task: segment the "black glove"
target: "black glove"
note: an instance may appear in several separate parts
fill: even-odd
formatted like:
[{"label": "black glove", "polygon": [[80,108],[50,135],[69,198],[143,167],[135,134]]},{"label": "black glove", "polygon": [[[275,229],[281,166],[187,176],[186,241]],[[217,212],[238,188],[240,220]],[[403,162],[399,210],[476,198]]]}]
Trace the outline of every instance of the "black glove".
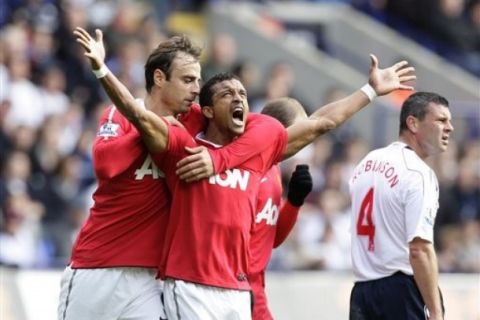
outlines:
[{"label": "black glove", "polygon": [[308,165],[302,164],[304,165],[297,165],[295,170],[292,174],[291,178],[289,182],[287,199],[294,206],[298,207],[302,206],[307,195],[312,191],[313,185],[311,174],[310,174]]}]

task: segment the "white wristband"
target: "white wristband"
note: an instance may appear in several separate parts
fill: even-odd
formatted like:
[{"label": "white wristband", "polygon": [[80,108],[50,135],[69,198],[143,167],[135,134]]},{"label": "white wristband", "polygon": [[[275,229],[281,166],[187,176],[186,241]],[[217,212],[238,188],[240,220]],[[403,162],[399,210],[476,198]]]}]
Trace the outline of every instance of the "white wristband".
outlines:
[{"label": "white wristband", "polygon": [[366,94],[370,101],[372,101],[377,95],[377,94],[371,85],[367,83],[360,89],[362,92]]},{"label": "white wristband", "polygon": [[109,72],[110,71],[106,64],[104,64],[97,70],[93,70],[92,68],[92,71],[98,79],[105,77]]}]

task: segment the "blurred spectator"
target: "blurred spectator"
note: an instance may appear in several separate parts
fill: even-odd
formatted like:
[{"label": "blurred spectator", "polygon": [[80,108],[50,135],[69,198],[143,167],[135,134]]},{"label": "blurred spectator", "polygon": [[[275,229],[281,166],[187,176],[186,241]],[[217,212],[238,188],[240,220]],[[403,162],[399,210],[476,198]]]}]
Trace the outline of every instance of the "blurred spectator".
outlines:
[{"label": "blurred spectator", "polygon": [[21,54],[17,54],[9,57],[8,67],[10,79],[10,97],[9,97],[11,105],[6,117],[6,123],[10,129],[20,125],[30,126],[37,129],[41,124],[44,118],[44,107],[39,90],[30,80],[31,75],[30,62],[26,56]]},{"label": "blurred spectator", "polygon": [[249,104],[251,104],[253,97],[257,96],[259,90],[260,72],[258,66],[253,62],[248,60],[244,60],[236,63],[232,69],[232,73],[236,75],[240,80],[246,89],[248,94]]},{"label": "blurred spectator", "polygon": [[341,171],[342,178],[341,187],[341,191],[348,193],[348,182],[353,173],[356,164],[360,162],[367,154],[369,151],[369,146],[366,141],[358,137],[352,137],[347,141],[343,144],[342,167]]},{"label": "blurred spectator", "polygon": [[40,253],[40,234],[41,230],[39,222],[44,209],[40,203],[32,201],[26,193],[17,193],[17,194],[9,195],[2,206],[0,225],[0,265],[27,268],[38,266],[38,262],[42,260]]},{"label": "blurred spectator", "polygon": [[58,165],[61,159],[61,155],[59,145],[60,136],[62,125],[60,116],[56,115],[52,115],[46,119],[44,124],[38,134],[38,139],[33,149],[33,157],[34,171],[48,176],[52,174],[55,169]]},{"label": "blurred spectator", "polygon": [[467,7],[467,11],[469,23],[471,23],[474,29],[473,31],[478,35],[480,34],[480,0],[470,0]]},{"label": "blurred spectator", "polygon": [[326,189],[318,196],[318,208],[311,211],[302,213],[299,218],[296,236],[299,245],[299,249],[295,268],[299,269],[314,270],[324,269],[331,270],[346,270],[350,268],[350,237],[349,232],[350,220],[350,216],[344,213],[345,207],[345,194],[333,189]]},{"label": "blurred spectator", "polygon": [[460,50],[469,51],[475,50],[480,48],[479,39],[475,33],[474,29],[469,20],[465,18],[465,8],[466,10],[465,0],[437,0],[431,1],[432,5],[431,18],[427,21],[429,30],[441,41]]},{"label": "blurred spectator", "polygon": [[456,172],[454,184],[448,184],[441,186],[441,191],[443,196],[440,200],[440,211],[438,217],[438,222],[440,226],[447,224],[456,224],[475,220],[480,222],[480,164],[478,159],[480,159],[480,142],[467,144],[463,157],[457,160],[455,172]]},{"label": "blurred spectator", "polygon": [[219,33],[215,35],[211,41],[210,51],[208,53],[208,58],[206,62],[202,65],[202,79],[206,81],[216,74],[222,72],[230,72],[232,71],[237,58],[237,51],[236,42],[233,37],[229,34],[225,33]]},{"label": "blurred spectator", "polygon": [[352,0],[354,6],[416,41],[476,75],[480,77],[480,33],[479,29],[480,21],[479,0],[430,0],[426,1],[404,0]]},{"label": "blurred spectator", "polygon": [[480,271],[480,223],[477,221],[468,221],[461,226],[461,230],[460,232],[461,236],[460,240],[461,244],[458,248],[458,269],[454,271],[464,272],[479,273]]},{"label": "blurred spectator", "polygon": [[259,112],[268,101],[283,97],[291,97],[301,101],[301,99],[296,98],[292,91],[295,84],[295,75],[292,66],[288,62],[278,61],[271,65],[267,73],[266,79],[264,79],[265,87],[258,97],[252,97],[252,104],[249,109],[253,112]]},{"label": "blurred spectator", "polygon": [[77,26],[87,28],[88,20],[87,12],[85,6],[80,5],[81,2],[66,2],[61,6],[60,17],[60,22],[58,28],[55,32],[55,37],[63,41],[57,41],[56,46],[56,55],[62,66],[66,81],[66,87],[65,92],[70,98],[83,106],[86,114],[88,117],[96,104],[103,100],[102,92],[99,83],[92,73],[88,64],[82,55],[72,34],[72,30]]},{"label": "blurred spectator", "polygon": [[117,53],[114,57],[107,62],[112,72],[116,74],[119,79],[124,85],[133,90],[136,88],[143,88],[144,84],[144,62],[146,59],[146,50],[144,44],[134,37],[128,37],[118,44]]},{"label": "blurred spectator", "polygon": [[92,145],[93,141],[95,137],[95,132],[90,129],[88,129],[83,132],[79,138],[76,146],[72,154],[78,157],[79,163],[79,177],[80,189],[82,192],[87,188],[91,186],[96,183],[96,179],[93,168],[92,157],[91,153]]},{"label": "blurred spectator", "polygon": [[153,14],[147,14],[144,18],[140,25],[138,34],[144,37],[145,45],[145,49],[147,53],[153,51],[153,49],[157,47],[160,42],[166,40],[166,35],[159,26]]},{"label": "blurred spectator", "polygon": [[31,181],[31,163],[27,154],[22,151],[12,151],[6,155],[5,161],[2,170],[2,175],[0,181],[0,187],[2,198],[2,202],[0,205],[3,205],[6,200],[4,196],[19,194],[31,194],[32,190]]},{"label": "blurred spectator", "polygon": [[480,273],[480,223],[477,221],[468,221],[459,226],[452,225],[441,229],[439,233],[439,247],[441,248],[439,254],[439,267],[441,272],[467,272]]},{"label": "blurred spectator", "polygon": [[40,93],[42,97],[41,101],[44,107],[44,115],[47,116],[53,115],[64,114],[67,110],[69,103],[69,98],[64,92],[66,88],[66,82],[64,74],[60,68],[54,65],[47,67],[46,66],[41,77],[41,82]]},{"label": "blurred spectator", "polygon": [[43,239],[49,246],[53,265],[61,266],[65,264],[71,251],[71,235],[72,229],[78,227],[74,217],[79,214],[75,211],[79,209],[77,202],[81,193],[80,176],[82,172],[80,169],[81,163],[79,156],[71,155],[64,158],[62,158],[49,182],[50,186],[47,213],[42,222],[43,232]]},{"label": "blurred spectator", "polygon": [[32,36],[30,52],[29,54],[33,69],[36,73],[40,73],[45,72],[50,68],[59,63],[55,56],[55,41],[52,34],[51,30],[35,29],[34,28]]},{"label": "blurred spectator", "polygon": [[434,3],[429,28],[432,35],[439,41],[440,45],[437,51],[452,61],[479,76],[480,76],[480,33],[474,26],[473,22],[467,12],[465,0],[445,0],[431,1]]}]

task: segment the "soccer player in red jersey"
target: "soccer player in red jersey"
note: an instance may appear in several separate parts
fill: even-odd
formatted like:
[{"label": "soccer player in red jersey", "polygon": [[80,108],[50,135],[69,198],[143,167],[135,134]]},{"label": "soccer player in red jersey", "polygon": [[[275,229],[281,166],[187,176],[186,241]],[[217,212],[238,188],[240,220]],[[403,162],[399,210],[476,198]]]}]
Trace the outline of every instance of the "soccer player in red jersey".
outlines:
[{"label": "soccer player in red jersey", "polygon": [[[58,312],[58,319],[154,319],[165,318],[156,276],[169,212],[170,196],[165,184],[164,175],[152,160],[137,129],[113,106],[103,112],[93,148],[94,169],[98,180],[98,187],[93,196],[94,203],[89,216],[79,234],[73,247],[71,261],[63,274]],[[162,43],[151,54],[146,65],[146,70],[151,70],[154,65],[171,77],[166,89],[160,89],[153,84],[153,74],[146,73],[147,91],[151,92],[150,99],[161,99],[161,104],[150,100],[146,102],[157,115],[171,115],[187,111],[199,92],[199,81],[200,67],[198,60],[200,49],[191,44],[187,38],[174,37]],[[181,60],[171,53],[182,54],[191,58],[194,63],[187,69],[183,67]]]},{"label": "soccer player in red jersey", "polygon": [[[272,319],[271,314],[268,309],[265,291],[265,283],[264,274],[273,248],[279,246],[287,236],[295,223],[298,212],[298,206],[293,206],[287,202],[279,215],[274,217],[275,212],[280,206],[281,186],[278,182],[278,170],[275,165],[265,176],[270,183],[266,185],[262,182],[258,195],[256,222],[253,226],[250,250],[250,270],[249,279],[255,299],[253,314],[253,319]],[[270,115],[281,121],[286,127],[293,123],[300,123],[303,128],[307,128],[306,133],[300,136],[299,140],[294,138],[298,132],[294,130],[289,131],[289,144],[285,156],[290,156],[312,141],[317,137],[337,127],[347,120],[350,116],[361,108],[361,104],[357,104],[359,93],[355,93],[342,100],[330,104],[317,110],[307,119],[302,107],[295,99],[284,98],[271,102],[262,112]],[[374,83],[375,93],[386,94],[392,89],[397,78],[398,83],[413,80],[415,76],[407,74],[412,72],[413,68],[402,68],[402,63],[390,67],[399,71],[387,76],[387,71],[378,69],[378,64],[376,57],[372,56],[372,64],[370,74],[369,83]],[[181,160],[179,172],[183,179],[191,182],[201,178],[202,173],[195,168],[195,155]],[[260,135],[252,130],[248,131],[234,142],[243,145],[244,150],[255,148],[256,140]],[[413,88],[403,85],[399,88],[410,90]],[[359,108],[355,111],[351,111],[355,108]],[[350,106],[347,110],[345,105]],[[189,172],[184,171],[187,168]]]},{"label": "soccer player in red jersey", "polygon": [[[283,156],[296,152],[318,133],[327,131],[340,120],[344,120],[370,102],[360,90],[341,103],[354,105],[341,112],[334,112],[335,118],[315,119],[306,125],[293,125],[288,133],[290,143],[284,151],[288,136],[279,123],[264,120],[264,125],[256,130],[263,129],[264,151],[258,155],[242,158],[243,163],[224,173],[193,184],[183,183],[173,172],[179,159],[185,155],[185,146],[206,145],[213,149],[225,145],[222,149],[230,151],[216,156],[225,163],[239,160],[239,154],[246,155],[248,151],[234,153],[249,143],[235,143],[227,145],[244,132],[247,110],[246,91],[238,80],[228,75],[219,75],[206,83],[200,95],[203,115],[208,119],[207,131],[194,139],[183,129],[171,126],[138,104],[128,91],[108,70],[102,74],[101,83],[118,108],[141,132],[144,140],[160,166],[165,169],[166,179],[173,196],[170,221],[167,231],[165,258],[160,270],[167,279],[166,295],[168,315],[174,319],[180,317],[193,318],[238,316],[242,320],[250,317],[247,307],[249,300],[243,290],[249,289],[246,277],[248,254],[249,227],[254,211],[255,195],[261,178],[266,171]],[[101,71],[107,69],[103,65],[104,54],[99,56],[95,46],[102,45],[98,31],[96,41],[85,32],[78,33],[80,43],[87,49],[86,56],[90,58],[94,68]],[[402,63],[378,73],[392,78],[386,87],[392,86],[396,89],[402,86],[402,75],[408,72],[401,68],[407,63]],[[164,76],[160,70],[157,75],[158,84],[163,81]],[[386,90],[384,85],[375,88]],[[222,298],[223,304],[215,303]],[[317,125],[322,122],[322,129]]]},{"label": "soccer player in red jersey", "polygon": [[[257,320],[269,320],[273,318],[269,309],[265,289],[265,274],[273,249],[281,245],[292,229],[297,219],[298,213],[306,197],[312,189],[312,180],[307,165],[298,165],[289,182],[287,201],[282,200],[282,190],[281,171],[278,164],[273,166],[262,179],[257,198],[256,214],[250,242],[250,269],[248,277],[252,288],[254,303],[252,319]],[[262,110],[263,114],[269,115],[278,120],[287,128],[298,120],[307,118],[305,110],[297,100],[290,98],[281,98],[269,102]]]},{"label": "soccer player in red jersey", "polygon": [[[205,95],[200,98],[206,105],[202,110],[209,122],[205,135],[209,142],[199,136],[195,141],[188,132],[182,128],[171,126],[158,116],[146,109],[127,92],[126,104],[133,107],[125,111],[124,101],[114,96],[125,97],[124,88],[112,85],[117,80],[109,74],[101,79],[102,83],[118,109],[139,128],[145,129],[141,123],[146,123],[147,132],[154,133],[143,137],[159,166],[165,173],[167,183],[173,197],[170,217],[165,240],[165,259],[160,269],[162,275],[168,279],[166,284],[167,290],[171,284],[175,287],[175,292],[185,290],[178,298],[184,300],[179,303],[183,310],[169,310],[168,315],[172,318],[178,313],[187,318],[203,318],[213,314],[221,318],[230,314],[236,314],[242,319],[250,319],[250,287],[247,280],[248,266],[248,247],[251,222],[256,199],[255,192],[262,176],[272,165],[280,160],[286,145],[287,133],[280,123],[266,116],[262,127],[264,134],[272,133],[270,141],[266,140],[264,152],[232,170],[194,184],[183,183],[175,174],[176,162],[186,154],[185,147],[206,144],[212,149],[211,143],[224,144],[243,132],[248,106],[246,102],[246,92],[241,83],[229,75],[221,75],[205,85],[204,88],[214,87],[214,90],[204,90]],[[185,68],[193,75],[197,75],[196,60],[187,55],[182,61],[180,69]],[[155,70],[154,78],[156,86],[164,86],[165,76],[161,70]],[[166,298],[168,309],[177,307],[172,298],[167,293]],[[209,294],[216,303],[216,296],[226,299],[226,304],[210,303]],[[191,301],[197,301],[199,295],[201,303],[189,308]],[[78,34],[79,38],[87,34],[80,30]],[[187,71],[186,82],[195,77],[189,76]],[[238,214],[232,216],[232,210]],[[201,295],[195,292],[200,289]],[[149,121],[143,122],[147,117]]]},{"label": "soccer player in red jersey", "polygon": [[[273,319],[267,304],[267,298],[265,292],[265,271],[272,253],[272,249],[278,247],[284,240],[295,224],[299,209],[308,191],[301,192],[293,197],[299,199],[292,205],[293,201],[287,201],[279,212],[282,190],[278,166],[273,166],[262,180],[258,194],[256,217],[252,232],[250,250],[250,268],[249,279],[254,297],[253,319]],[[280,98],[267,104],[262,112],[279,120],[287,128],[297,121],[305,123],[307,117],[303,108],[295,99],[287,98]],[[337,127],[346,120],[346,117],[335,118],[334,126],[327,122],[320,122],[315,137]],[[329,105],[318,110],[312,115],[311,120],[319,116],[334,105]],[[182,160],[190,171],[189,174],[195,173],[189,159],[195,156]],[[373,59],[370,80],[374,80],[377,76],[375,63]],[[246,133],[236,141],[238,142],[251,133]],[[294,189],[289,187],[289,193],[293,190],[299,190],[298,184]],[[185,178],[194,180],[197,178],[184,175]],[[330,110],[330,116],[337,114]],[[303,183],[308,185],[305,176]],[[335,104],[337,109],[339,105]]]},{"label": "soccer player in red jersey", "polygon": [[267,297],[265,290],[265,272],[272,253],[272,250],[282,244],[292,229],[297,219],[298,213],[300,208],[303,204],[305,198],[312,189],[312,179],[307,165],[297,165],[296,169],[293,173],[289,183],[289,190],[286,202],[282,201],[282,192],[281,173],[278,165],[274,165],[262,179],[259,191],[257,197],[257,206],[255,218],[250,241],[250,266],[248,278],[251,286],[254,301],[252,319],[256,320],[265,319],[273,319],[268,307]]}]

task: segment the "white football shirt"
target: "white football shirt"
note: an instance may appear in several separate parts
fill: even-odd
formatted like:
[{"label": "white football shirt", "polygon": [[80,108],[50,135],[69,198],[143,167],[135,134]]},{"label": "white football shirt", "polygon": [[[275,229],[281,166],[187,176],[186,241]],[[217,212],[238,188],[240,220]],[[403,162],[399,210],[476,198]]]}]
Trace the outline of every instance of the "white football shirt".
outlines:
[{"label": "white football shirt", "polygon": [[418,155],[403,142],[395,142],[384,148],[377,149],[369,153],[357,166],[349,183],[352,205],[352,261],[354,273],[357,281],[364,281],[377,279],[389,276],[398,271],[412,275],[413,271],[409,261],[409,244],[416,236],[433,243],[433,227],[438,205],[438,182],[434,172]]}]

